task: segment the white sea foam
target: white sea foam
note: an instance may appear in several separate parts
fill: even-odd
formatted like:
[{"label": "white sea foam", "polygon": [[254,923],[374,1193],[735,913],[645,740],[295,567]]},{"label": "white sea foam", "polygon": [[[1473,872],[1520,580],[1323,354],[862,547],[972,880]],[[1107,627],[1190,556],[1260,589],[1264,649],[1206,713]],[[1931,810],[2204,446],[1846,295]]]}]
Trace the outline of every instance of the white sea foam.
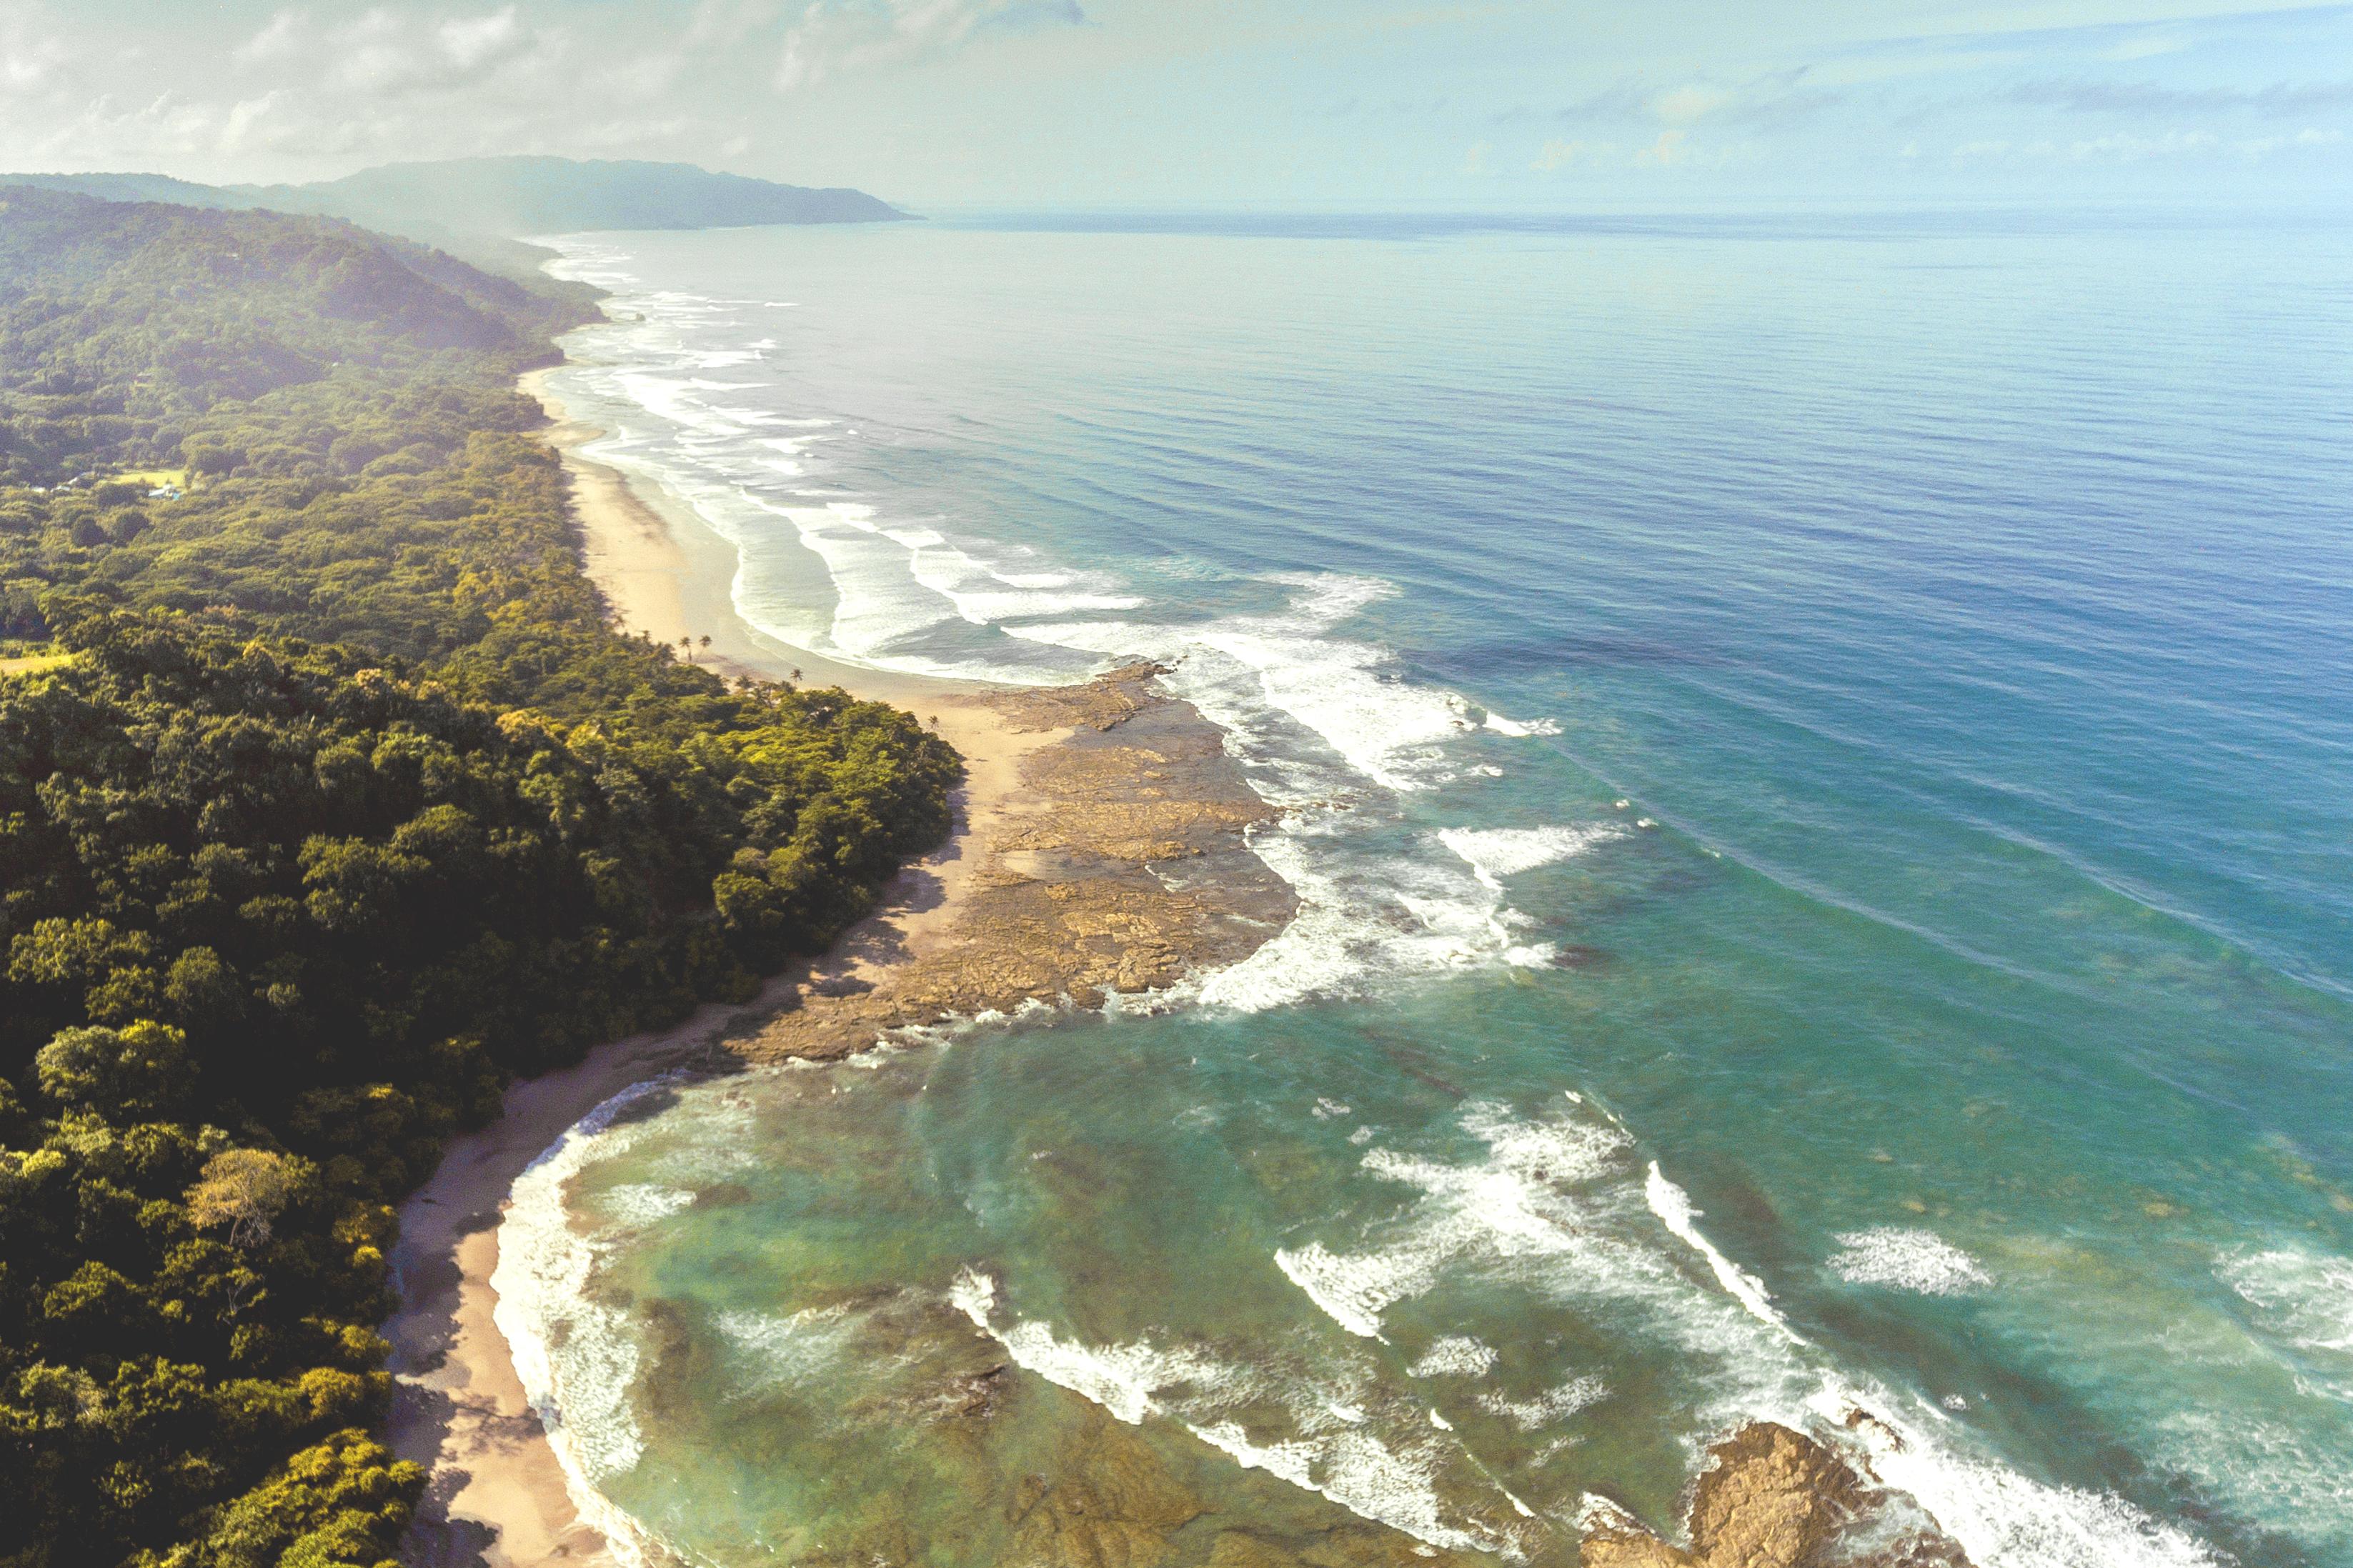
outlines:
[{"label": "white sea foam", "polygon": [[[2216,1261],[2216,1275],[2249,1306],[2253,1329],[2293,1370],[2298,1387],[2312,1396],[2339,1404],[2353,1404],[2353,1258],[2289,1247],[2226,1254]],[[2264,1466],[2277,1475],[2295,1467],[2277,1457]],[[2332,1463],[2331,1471],[2340,1482],[2348,1472]]]},{"label": "white sea foam", "polygon": [[2259,1323],[2268,1331],[2303,1350],[2353,1354],[2353,1259],[2295,1248],[2277,1248],[2227,1256],[2218,1263],[2217,1273],[2232,1290],[2257,1310]]},{"label": "white sea foam", "polygon": [[995,1321],[998,1297],[997,1282],[986,1273],[968,1268],[960,1271],[949,1290],[949,1302],[1004,1348],[1015,1363],[1102,1406],[1121,1421],[1133,1425],[1162,1410],[1154,1395],[1173,1385],[1220,1388],[1242,1381],[1240,1373],[1199,1352],[1187,1348],[1163,1349],[1140,1341],[1098,1347],[1059,1336],[1050,1325],[1034,1320],[1018,1320],[1001,1326]]},{"label": "white sea foam", "polygon": [[[1141,655],[1177,667],[1174,682],[1182,695],[1230,731],[1240,731],[1257,760],[1271,765],[1305,737],[1321,743],[1350,776],[1400,793],[1428,789],[1455,775],[1446,747],[1472,731],[1465,700],[1453,693],[1405,681],[1386,649],[1333,635],[1341,624],[1397,590],[1381,579],[1336,574],[1277,574],[1265,580],[1292,590],[1282,610],[1184,624],[1053,622],[1008,629],[1027,638],[1107,656]],[[1308,799],[1326,794],[1338,780],[1293,773],[1276,786]]]},{"label": "white sea foam", "polygon": [[950,1286],[948,1295],[950,1302],[985,1333],[993,1333],[990,1321],[998,1294],[998,1287],[994,1277],[968,1266],[960,1271]]},{"label": "white sea foam", "polygon": [[1481,883],[1500,891],[1503,879],[1572,858],[1594,846],[1618,837],[1620,831],[1612,824],[1585,826],[1481,829],[1459,828],[1441,830],[1437,838],[1471,867]]},{"label": "white sea foam", "polygon": [[1516,1562],[1526,1555],[1514,1541],[1484,1531],[1473,1531],[1448,1520],[1435,1482],[1436,1455],[1428,1448],[1396,1449],[1362,1432],[1343,1431],[1324,1440],[1316,1490],[1358,1515],[1404,1531],[1434,1546],[1467,1552],[1494,1552]]},{"label": "white sea foam", "polygon": [[1276,1265],[1321,1310],[1347,1331],[1366,1338],[1380,1339],[1380,1312],[1396,1301],[1418,1294],[1434,1282],[1451,1254],[1446,1246],[1427,1246],[1352,1257],[1335,1253],[1318,1242],[1298,1248],[1278,1248],[1273,1255]]},{"label": "white sea foam", "polygon": [[1239,1423],[1222,1422],[1188,1427],[1195,1435],[1228,1454],[1245,1468],[1261,1469],[1302,1489],[1314,1489],[1313,1468],[1321,1449],[1318,1444],[1304,1440],[1281,1441],[1262,1446],[1252,1443]]},{"label": "white sea foam", "polygon": [[1478,1401],[1482,1407],[1511,1419],[1525,1431],[1534,1431],[1597,1403],[1608,1394],[1607,1384],[1596,1376],[1580,1377],[1530,1399],[1515,1400],[1492,1390],[1479,1394]]},{"label": "white sea foam", "polygon": [[1512,1561],[1525,1561],[1525,1550],[1506,1535],[1449,1520],[1436,1484],[1436,1456],[1427,1451],[1393,1449],[1367,1433],[1350,1431],[1261,1446],[1252,1443],[1239,1423],[1222,1422],[1187,1427],[1197,1436],[1247,1468],[1261,1469],[1303,1489],[1319,1493],[1360,1517],[1395,1528],[1433,1546],[1476,1552],[1496,1552]]},{"label": "white sea foam", "polygon": [[605,1498],[599,1484],[634,1469],[644,1452],[628,1396],[638,1368],[637,1346],[624,1313],[598,1301],[588,1288],[598,1260],[622,1237],[609,1230],[593,1239],[575,1230],[565,1202],[565,1188],[588,1164],[628,1149],[638,1135],[634,1128],[614,1124],[632,1104],[676,1081],[675,1075],[630,1087],[604,1102],[563,1135],[515,1181],[499,1233],[499,1260],[491,1277],[494,1321],[508,1343],[515,1372],[560,1463],[575,1506],[611,1541],[616,1551],[637,1562],[643,1526]]},{"label": "white sea foam", "polygon": [[600,1207],[621,1224],[635,1226],[649,1225],[693,1205],[696,1195],[693,1191],[648,1183],[624,1184],[608,1189],[601,1195]]},{"label": "white sea foam", "polygon": [[1719,1251],[1695,1226],[1700,1212],[1693,1205],[1687,1193],[1664,1176],[1656,1162],[1650,1163],[1644,1191],[1648,1205],[1668,1230],[1702,1256],[1723,1288],[1751,1314],[1793,1341],[1799,1337],[1771,1305],[1763,1284]]},{"label": "white sea foam", "polygon": [[1962,1295],[1992,1286],[1992,1277],[1967,1252],[1922,1228],[1882,1226],[1841,1234],[1838,1237],[1844,1250],[1831,1259],[1831,1268],[1850,1283],[1879,1286],[1928,1295]]},{"label": "white sea foam", "polygon": [[[1902,1414],[1909,1403],[1875,1390],[1865,1403],[1832,1380],[1814,1405],[1816,1417],[1837,1422],[1841,1439],[1861,1446],[1875,1476],[1911,1495],[1978,1563],[2007,1568],[2221,1568],[2217,1555],[2186,1532],[2112,1495],[2042,1483],[1959,1448],[1948,1415],[1920,1401],[1915,1420]],[[1873,1420],[1848,1425],[1847,1415],[1857,1407],[1868,1410]]]},{"label": "white sea foam", "polygon": [[1484,715],[1483,727],[1497,733],[1514,738],[1558,735],[1562,728],[1556,721],[1543,719],[1526,721],[1515,721],[1490,710]]},{"label": "white sea foam", "polygon": [[992,1333],[1017,1364],[1093,1402],[1124,1423],[1136,1424],[1161,1408],[1155,1395],[1175,1384],[1227,1383],[1235,1377],[1234,1370],[1193,1351],[1159,1349],[1141,1341],[1098,1347],[1059,1337],[1048,1324],[1024,1319]]},{"label": "white sea foam", "polygon": [[1615,1534],[1646,1534],[1647,1529],[1636,1515],[1613,1500],[1595,1493],[1581,1494],[1574,1518],[1579,1531],[1588,1535],[1598,1531],[1606,1531]]},{"label": "white sea foam", "polygon": [[1498,1352],[1472,1336],[1451,1335],[1435,1340],[1421,1357],[1409,1368],[1410,1375],[1422,1378],[1444,1376],[1473,1377],[1484,1374],[1497,1363]]},{"label": "white sea foam", "polygon": [[1371,603],[1395,594],[1394,586],[1376,579],[1325,574],[1292,579],[1301,591],[1284,614],[1211,623],[1192,634],[1201,645],[1226,656],[1256,674],[1266,702],[1314,731],[1358,773],[1392,791],[1430,788],[1451,774],[1443,744],[1470,730],[1461,700],[1448,693],[1409,684],[1396,675],[1388,654],[1370,645],[1332,637],[1331,629]]},{"label": "white sea foam", "polygon": [[[1274,1390],[1262,1375],[1196,1348],[1157,1346],[1144,1341],[1095,1346],[1060,1335],[1050,1325],[1029,1319],[998,1323],[999,1289],[992,1276],[968,1267],[951,1284],[948,1299],[1023,1368],[1089,1400],[1131,1426],[1155,1416],[1169,1417],[1247,1468],[1258,1468],[1435,1545],[1502,1553],[1515,1561],[1525,1555],[1515,1540],[1456,1516],[1441,1498],[1435,1476],[1447,1457],[1440,1437],[1386,1441],[1367,1426],[1369,1413],[1342,1392],[1328,1388]],[[1217,1413],[1235,1402],[1261,1401],[1279,1391],[1299,1430],[1267,1443],[1254,1442],[1240,1423]]]},{"label": "white sea foam", "polygon": [[[1422,1188],[1425,1199],[1360,1249],[1344,1251],[1316,1243],[1288,1251],[1279,1262],[1328,1316],[1353,1333],[1377,1334],[1385,1308],[1474,1271],[1498,1271],[1569,1297],[1603,1296],[1642,1310],[1687,1349],[1720,1368],[1719,1404],[1704,1415],[1712,1428],[1750,1418],[1777,1419],[1865,1449],[1876,1474],[1912,1493],[1979,1562],[2020,1568],[2187,1568],[2213,1562],[2198,1542],[2116,1498],[2036,1483],[1981,1456],[1950,1415],[1924,1399],[1843,1377],[1778,1314],[1763,1285],[1705,1237],[1689,1196],[1651,1163],[1638,1162],[1621,1129],[1573,1118],[1514,1118],[1499,1106],[1473,1106],[1463,1121],[1487,1144],[1487,1156],[1459,1164],[1377,1149],[1366,1156],[1368,1171]],[[1678,1246],[1697,1258],[1713,1291],[1674,1267],[1666,1249]],[[1497,1396],[1486,1402],[1500,1414],[1557,1417]],[[1561,1413],[1599,1390],[1571,1383]],[[1634,1222],[1645,1214],[1659,1226],[1646,1240]]]},{"label": "white sea foam", "polygon": [[754,1388],[803,1381],[839,1363],[860,1325],[849,1308],[839,1305],[786,1314],[732,1311],[715,1314],[715,1324],[739,1353],[756,1369],[745,1384]]},{"label": "white sea foam", "polygon": [[1458,1265],[1476,1261],[1493,1267],[1533,1259],[1599,1261],[1596,1253],[1611,1243],[1578,1222],[1559,1187],[1592,1179],[1609,1170],[1626,1137],[1615,1127],[1565,1120],[1518,1121],[1499,1106],[1480,1103],[1465,1109],[1462,1126],[1487,1144],[1489,1158],[1472,1164],[1455,1164],[1378,1148],[1367,1149],[1360,1163],[1375,1175],[1420,1189],[1422,1198],[1399,1233],[1367,1250],[1342,1253],[1317,1242],[1275,1252],[1277,1267],[1338,1325],[1359,1337],[1380,1338],[1380,1316],[1390,1305],[1424,1294]]},{"label": "white sea foam", "polygon": [[905,569],[920,584],[950,602],[958,616],[968,624],[988,626],[1009,620],[1067,616],[1074,613],[1131,610],[1142,607],[1146,601],[1133,595],[1108,591],[1108,585],[1090,585],[1075,573],[1004,573],[930,527],[883,531],[909,552]]}]

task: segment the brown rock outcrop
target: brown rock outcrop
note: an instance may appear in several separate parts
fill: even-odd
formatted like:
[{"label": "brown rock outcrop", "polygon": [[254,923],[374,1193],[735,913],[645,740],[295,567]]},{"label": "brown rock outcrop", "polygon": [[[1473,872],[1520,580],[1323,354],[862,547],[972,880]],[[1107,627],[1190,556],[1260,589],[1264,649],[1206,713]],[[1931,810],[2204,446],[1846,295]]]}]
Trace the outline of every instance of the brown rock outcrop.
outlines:
[{"label": "brown rock outcrop", "polygon": [[1689,1517],[1690,1549],[1665,1542],[1625,1510],[1597,1498],[1589,1502],[1583,1520],[1585,1568],[1969,1568],[1968,1557],[1906,1495],[1882,1487],[1823,1443],[1776,1423],[1751,1424],[1709,1449],[1709,1463],[1694,1484]]}]

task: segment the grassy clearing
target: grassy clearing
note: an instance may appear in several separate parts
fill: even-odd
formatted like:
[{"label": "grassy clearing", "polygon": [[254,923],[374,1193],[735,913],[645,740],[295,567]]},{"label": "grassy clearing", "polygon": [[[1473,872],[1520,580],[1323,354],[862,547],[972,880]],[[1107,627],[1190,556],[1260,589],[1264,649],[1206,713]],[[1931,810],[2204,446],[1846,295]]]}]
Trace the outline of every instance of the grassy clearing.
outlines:
[{"label": "grassy clearing", "polygon": [[186,489],[188,475],[185,468],[166,469],[155,468],[128,471],[112,476],[115,481],[134,483],[150,489],[167,486],[183,489]]},{"label": "grassy clearing", "polygon": [[0,658],[0,677],[36,673],[60,667],[71,662],[73,656],[69,653],[47,653],[12,658]]}]

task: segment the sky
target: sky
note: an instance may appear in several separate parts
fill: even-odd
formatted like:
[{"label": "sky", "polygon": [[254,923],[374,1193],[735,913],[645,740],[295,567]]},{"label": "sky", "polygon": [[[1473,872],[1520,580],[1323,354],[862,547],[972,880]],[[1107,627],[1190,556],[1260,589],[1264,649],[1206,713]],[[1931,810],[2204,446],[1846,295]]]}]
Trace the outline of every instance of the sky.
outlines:
[{"label": "sky", "polygon": [[1168,207],[1530,210],[1853,202],[2346,202],[2353,191],[2353,5],[2234,5],[2224,0],[1527,0],[1447,5],[1366,0],[563,0],[383,5],[225,0],[0,0],[0,166],[23,171],[139,170],[209,182],[318,180],[383,162],[507,152],[678,160],[798,184],[853,185],[916,209]]}]

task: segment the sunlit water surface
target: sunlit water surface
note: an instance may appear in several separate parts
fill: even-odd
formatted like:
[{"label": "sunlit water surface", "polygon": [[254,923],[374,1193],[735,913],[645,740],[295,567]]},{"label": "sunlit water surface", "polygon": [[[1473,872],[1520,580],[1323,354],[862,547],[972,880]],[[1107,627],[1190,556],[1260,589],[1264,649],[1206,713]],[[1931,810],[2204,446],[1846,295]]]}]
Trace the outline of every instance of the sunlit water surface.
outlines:
[{"label": "sunlit water surface", "polygon": [[1074,679],[1112,655],[1157,656],[1288,819],[1258,841],[1304,909],[1257,958],[1149,1011],[993,1022],[846,1066],[655,1088],[575,1136],[524,1182],[506,1231],[501,1313],[569,1459],[633,1531],[691,1559],[997,1563],[1050,1552],[1039,1480],[1078,1483],[1173,1563],[1241,1563],[1234,1541],[1293,1551],[1376,1520],[1431,1548],[1567,1562],[1580,1498],[1600,1491],[1665,1526],[1703,1445],[1754,1415],[1854,1430],[1880,1474],[1910,1489],[1981,1564],[2353,1564],[2353,230],[2315,224],[1975,216],[1551,224],[973,224],[577,237],[564,268],[614,289],[617,323],[575,334],[558,393],[613,435],[602,455],[674,489],[743,552],[738,605],[776,637],[868,664],[1013,679]]}]

